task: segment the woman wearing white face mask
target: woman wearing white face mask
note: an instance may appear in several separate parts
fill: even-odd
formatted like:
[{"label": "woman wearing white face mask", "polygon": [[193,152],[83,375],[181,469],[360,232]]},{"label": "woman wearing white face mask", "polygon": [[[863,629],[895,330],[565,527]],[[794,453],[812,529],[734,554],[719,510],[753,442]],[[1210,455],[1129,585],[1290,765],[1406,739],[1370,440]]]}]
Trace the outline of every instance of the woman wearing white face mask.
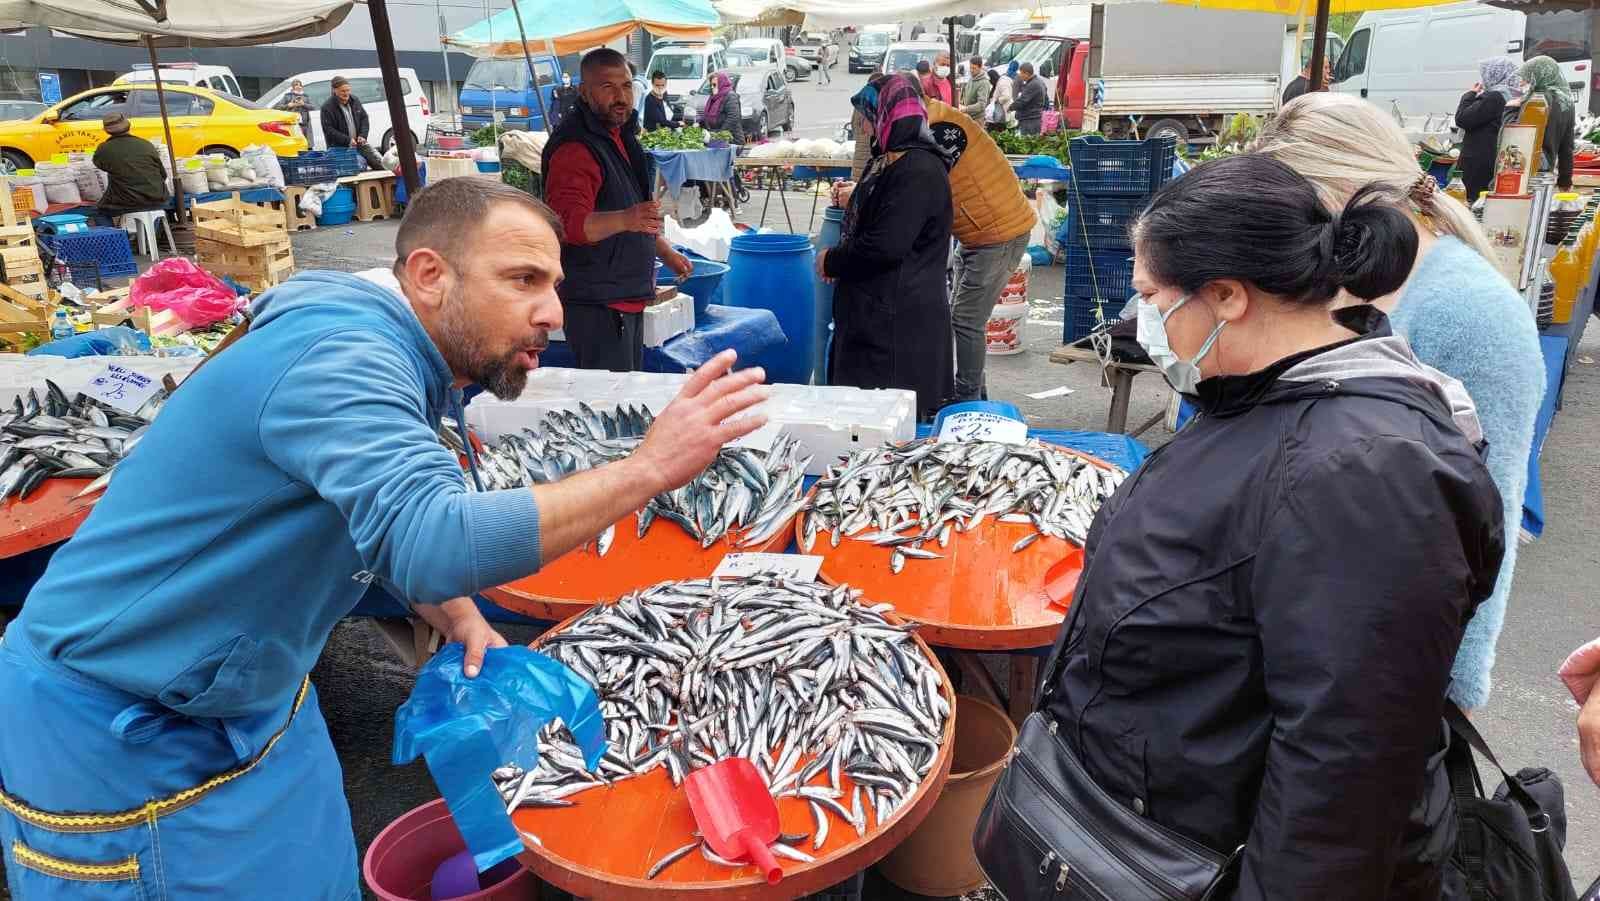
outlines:
[{"label": "woman wearing white face mask", "polygon": [[[1493,589],[1503,548],[1500,498],[1481,458],[1477,421],[1461,385],[1420,364],[1374,307],[1327,308],[1340,288],[1364,299],[1386,295],[1403,282],[1418,247],[1413,228],[1392,197],[1366,189],[1335,215],[1323,207],[1310,184],[1279,161],[1238,155],[1202,165],[1159,191],[1133,228],[1139,340],[1202,414],[1145,463],[1102,508],[1090,531],[1084,572],[1043,681],[1041,711],[1058,743],[1117,803],[1226,857],[1237,848],[1232,899],[1438,899],[1453,825],[1441,720],[1453,656],[1472,611]],[[1003,807],[987,812],[977,835],[981,859],[986,831],[1008,816]],[[1108,897],[1135,897],[1103,884]]]}]

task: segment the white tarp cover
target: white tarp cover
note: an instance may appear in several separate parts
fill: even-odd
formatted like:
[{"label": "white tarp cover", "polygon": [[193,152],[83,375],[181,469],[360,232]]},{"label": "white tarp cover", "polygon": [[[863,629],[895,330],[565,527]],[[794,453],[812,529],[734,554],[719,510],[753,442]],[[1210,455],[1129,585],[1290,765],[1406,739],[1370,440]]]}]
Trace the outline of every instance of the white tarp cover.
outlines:
[{"label": "white tarp cover", "polygon": [[[1049,0],[1042,6],[1014,0],[877,0],[865,8],[859,0],[713,0],[713,5],[727,23],[759,22],[763,24],[803,19],[807,27],[832,28],[875,22],[914,22],[968,14],[979,16],[985,13],[1025,9],[1048,20],[1053,10],[1063,6],[1086,6],[1093,0]],[[1138,2],[1159,2],[1159,0],[1099,0],[1105,3]],[[786,20],[783,13],[793,17]]]},{"label": "white tarp cover", "polygon": [[109,43],[143,44],[145,35],[153,36],[158,47],[213,47],[258,45],[325,34],[345,19],[354,5],[354,0],[0,0],[0,30],[42,25],[71,35]]}]

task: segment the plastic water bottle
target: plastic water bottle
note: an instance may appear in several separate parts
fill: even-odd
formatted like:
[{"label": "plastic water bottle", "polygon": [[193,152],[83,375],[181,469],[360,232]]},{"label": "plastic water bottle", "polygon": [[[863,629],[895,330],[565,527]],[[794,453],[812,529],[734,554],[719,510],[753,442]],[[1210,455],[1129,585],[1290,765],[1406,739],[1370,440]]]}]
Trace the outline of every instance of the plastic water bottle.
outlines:
[{"label": "plastic water bottle", "polygon": [[76,331],[65,310],[59,309],[55,311],[50,331],[52,340],[57,340],[74,336]]}]

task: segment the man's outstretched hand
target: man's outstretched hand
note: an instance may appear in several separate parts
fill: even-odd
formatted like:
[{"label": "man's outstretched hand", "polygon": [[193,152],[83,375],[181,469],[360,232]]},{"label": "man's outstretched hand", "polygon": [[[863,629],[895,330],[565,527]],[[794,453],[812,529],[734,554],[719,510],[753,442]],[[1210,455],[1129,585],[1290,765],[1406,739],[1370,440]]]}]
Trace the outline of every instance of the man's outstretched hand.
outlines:
[{"label": "man's outstretched hand", "polygon": [[737,354],[732,350],[725,350],[695,371],[677,396],[657,417],[633,456],[635,462],[643,465],[663,486],[661,490],[673,490],[687,483],[709,466],[724,445],[751,433],[767,423],[766,416],[746,413],[754,406],[768,397],[768,389],[762,385],[766,373],[758,367],[731,373]]}]

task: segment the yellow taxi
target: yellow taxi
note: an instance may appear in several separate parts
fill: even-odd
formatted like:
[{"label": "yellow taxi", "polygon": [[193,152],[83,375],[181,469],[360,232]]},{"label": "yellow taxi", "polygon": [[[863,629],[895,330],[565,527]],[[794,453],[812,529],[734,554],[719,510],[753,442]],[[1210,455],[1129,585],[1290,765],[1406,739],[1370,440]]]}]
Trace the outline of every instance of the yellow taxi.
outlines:
[{"label": "yellow taxi", "polygon": [[[59,153],[95,150],[108,136],[101,125],[104,116],[119,111],[130,119],[133,134],[156,141],[164,138],[160,106],[154,85],[123,84],[92,89],[63,100],[30,119],[0,122],[0,154],[7,169],[26,169]],[[233,157],[250,145],[265,145],[281,156],[290,157],[309,148],[296,113],[265,109],[244,98],[186,85],[165,86],[174,152],[180,157],[205,152],[220,152]]]}]

